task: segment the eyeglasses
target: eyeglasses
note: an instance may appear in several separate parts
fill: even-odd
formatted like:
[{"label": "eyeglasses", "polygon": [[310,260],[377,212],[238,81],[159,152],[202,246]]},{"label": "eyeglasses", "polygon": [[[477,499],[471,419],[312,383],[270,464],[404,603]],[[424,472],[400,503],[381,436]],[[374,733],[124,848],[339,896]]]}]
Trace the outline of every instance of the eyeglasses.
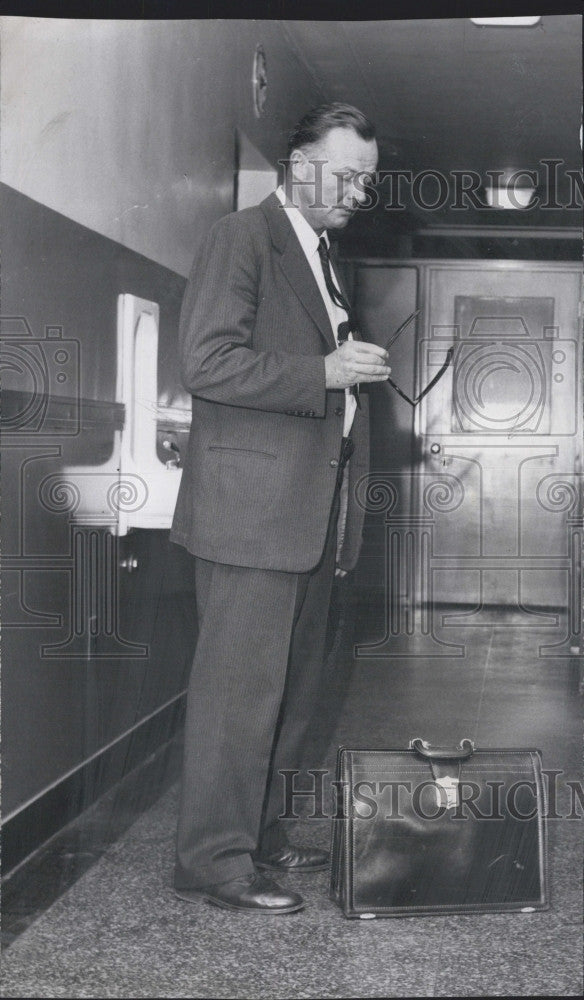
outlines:
[{"label": "eyeglasses", "polygon": [[[386,382],[406,401],[412,406],[415,407],[437,383],[444,374],[451,363],[454,352],[454,344],[448,349],[445,361],[437,373],[423,390],[412,400],[388,375]],[[387,352],[395,341],[400,335],[413,321],[422,310],[418,309],[409,316],[401,325],[384,347]]]}]

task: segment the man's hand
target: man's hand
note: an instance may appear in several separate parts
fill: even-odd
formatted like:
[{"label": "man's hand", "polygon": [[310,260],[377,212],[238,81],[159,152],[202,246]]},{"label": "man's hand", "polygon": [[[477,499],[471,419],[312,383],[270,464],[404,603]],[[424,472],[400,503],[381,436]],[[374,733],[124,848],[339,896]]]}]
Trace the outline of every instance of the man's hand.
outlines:
[{"label": "man's hand", "polygon": [[378,345],[350,340],[343,344],[336,350],[325,357],[326,389],[344,389],[356,383],[385,381],[392,370],[385,363],[388,356],[387,351]]}]

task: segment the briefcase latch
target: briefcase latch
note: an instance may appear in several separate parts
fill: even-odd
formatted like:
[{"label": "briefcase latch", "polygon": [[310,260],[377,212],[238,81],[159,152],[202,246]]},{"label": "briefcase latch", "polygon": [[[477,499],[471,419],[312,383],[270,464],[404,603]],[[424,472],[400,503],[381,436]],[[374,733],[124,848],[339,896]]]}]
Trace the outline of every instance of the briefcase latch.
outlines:
[{"label": "briefcase latch", "polygon": [[433,780],[438,809],[456,809],[459,805],[459,787],[462,762],[471,757],[475,749],[473,741],[467,738],[461,740],[458,747],[433,747],[426,741],[419,738],[410,740],[409,747],[429,762]]},{"label": "briefcase latch", "polygon": [[459,778],[448,775],[435,778],[434,786],[436,793],[438,808],[456,809],[459,803]]}]

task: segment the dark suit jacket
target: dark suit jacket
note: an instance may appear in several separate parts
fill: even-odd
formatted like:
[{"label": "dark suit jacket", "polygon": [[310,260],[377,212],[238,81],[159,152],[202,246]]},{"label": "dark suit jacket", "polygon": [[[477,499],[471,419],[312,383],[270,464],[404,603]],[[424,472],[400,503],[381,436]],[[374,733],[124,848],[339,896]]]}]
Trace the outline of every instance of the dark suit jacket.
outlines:
[{"label": "dark suit jacket", "polygon": [[[202,558],[223,563],[291,572],[305,572],[315,567],[323,551],[335,485],[343,425],[345,391],[325,389],[324,357],[337,347],[326,310],[306,257],[283,209],[273,193],[259,206],[233,213],[219,220],[212,228],[191,274],[182,308],[179,341],[183,380],[193,397],[190,439],[170,538]],[[362,393],[362,410],[356,412],[352,433],[356,448],[350,463],[350,501],[341,564],[346,570],[354,567],[360,547],[363,513],[354,500],[353,485],[368,467],[368,418],[366,393]]]}]

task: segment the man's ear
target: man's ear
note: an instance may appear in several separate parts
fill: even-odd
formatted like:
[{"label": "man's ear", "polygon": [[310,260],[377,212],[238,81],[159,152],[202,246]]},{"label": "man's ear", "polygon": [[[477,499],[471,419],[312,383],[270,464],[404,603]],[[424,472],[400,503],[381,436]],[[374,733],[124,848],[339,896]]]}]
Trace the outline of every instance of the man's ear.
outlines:
[{"label": "man's ear", "polygon": [[308,160],[304,152],[300,149],[291,150],[290,159],[290,166],[293,172],[293,177],[300,179],[305,179],[307,164],[308,166]]}]

